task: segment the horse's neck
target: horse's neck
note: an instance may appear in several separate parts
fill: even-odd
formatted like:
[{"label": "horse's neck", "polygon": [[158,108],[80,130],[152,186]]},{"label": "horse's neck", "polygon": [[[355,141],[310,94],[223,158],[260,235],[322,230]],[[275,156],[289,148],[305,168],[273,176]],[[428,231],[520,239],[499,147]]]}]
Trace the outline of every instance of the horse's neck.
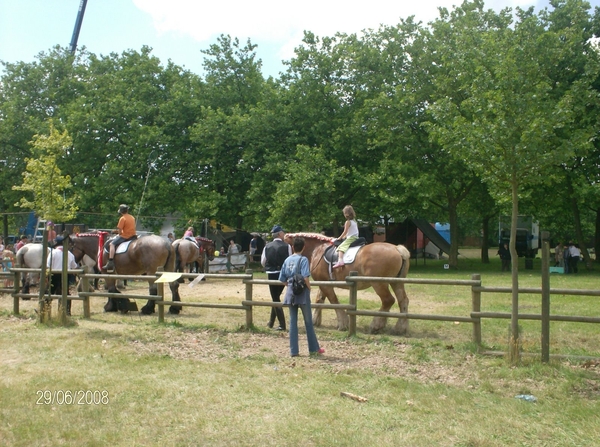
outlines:
[{"label": "horse's neck", "polygon": [[305,239],[305,246],[302,255],[308,257],[306,258],[311,259],[314,252],[321,247],[326,246],[324,245],[329,245],[329,243],[325,241],[314,239],[307,239],[309,238]]},{"label": "horse's neck", "polygon": [[98,241],[99,241],[98,237],[92,236],[85,236],[79,238],[80,243],[80,247],[81,247],[84,254],[89,256],[94,259],[98,253]]}]

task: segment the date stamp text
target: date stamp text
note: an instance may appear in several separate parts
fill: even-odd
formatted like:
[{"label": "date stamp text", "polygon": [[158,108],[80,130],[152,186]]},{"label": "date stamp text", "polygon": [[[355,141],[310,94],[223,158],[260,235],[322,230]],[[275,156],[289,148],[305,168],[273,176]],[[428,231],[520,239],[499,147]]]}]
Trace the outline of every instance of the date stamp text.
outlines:
[{"label": "date stamp text", "polygon": [[36,393],[37,398],[36,405],[105,405],[109,404],[109,393],[105,390],[62,390],[37,390]]}]

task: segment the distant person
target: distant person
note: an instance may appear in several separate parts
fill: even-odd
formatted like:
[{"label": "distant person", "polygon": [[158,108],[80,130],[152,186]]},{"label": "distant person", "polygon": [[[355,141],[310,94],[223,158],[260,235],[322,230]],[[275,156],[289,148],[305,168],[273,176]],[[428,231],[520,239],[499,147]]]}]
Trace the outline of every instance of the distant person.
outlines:
[{"label": "distant person", "polygon": [[46,225],[47,232],[47,236],[48,244],[50,247],[54,247],[56,243],[57,235],[54,224],[52,221],[48,221]]},{"label": "distant person", "polygon": [[19,242],[15,245],[15,254],[21,248],[29,242],[27,237],[26,235],[22,235],[20,238]]},{"label": "distant person", "polygon": [[500,257],[502,265],[502,269],[501,270],[502,272],[506,271],[510,271],[511,254],[507,243],[502,243],[499,247],[498,253],[497,253]]},{"label": "distant person", "polygon": [[175,240],[173,233],[168,233],[167,237],[168,241],[172,244]]},{"label": "distant person", "polygon": [[564,249],[563,245],[560,241],[557,246],[555,248],[555,263],[554,267],[564,267]]},{"label": "distant person", "polygon": [[[62,295],[62,279],[63,257],[63,238],[59,236],[56,240],[56,248],[51,249],[47,258],[47,266],[51,274],[50,281],[50,291],[51,295]],[[68,252],[67,270],[72,270],[78,268],[74,255],[69,250]],[[66,308],[67,315],[71,315],[71,301],[67,299],[67,310]],[[67,295],[69,294],[68,289],[68,283],[67,286]]]},{"label": "distant person", "polygon": [[565,242],[563,245],[564,248],[563,253],[564,273],[570,273],[571,266],[570,265],[570,244],[573,244]]},{"label": "distant person", "polygon": [[[8,272],[13,266],[15,262],[15,257],[14,248],[12,244],[8,244],[0,253],[2,257],[2,267],[4,272]],[[5,287],[13,287],[13,282],[12,278],[6,278],[5,281]]]},{"label": "distant person", "polygon": [[[285,233],[280,225],[275,225],[271,231],[273,240],[265,246],[261,256],[261,263],[265,269],[269,280],[279,280],[281,269],[285,260],[292,255],[292,250],[290,245],[283,241]],[[273,328],[276,317],[280,323],[276,330],[285,331],[286,329],[285,316],[282,308],[278,307],[272,307],[271,312],[270,319],[267,325],[269,328]],[[280,298],[285,286],[281,285],[269,285],[270,294],[273,302],[281,302]]]},{"label": "distant person", "polygon": [[109,247],[109,258],[107,264],[103,268],[107,273],[111,273],[115,271],[114,258],[116,247],[122,243],[133,239],[137,237],[136,228],[136,222],[133,216],[129,214],[129,207],[122,203],[119,207],[118,212],[121,216],[118,223],[116,232],[119,234],[115,239],[110,242]]},{"label": "distant person", "polygon": [[190,226],[191,227],[188,227],[183,236],[183,238],[195,242],[193,231],[194,231],[194,228]]},{"label": "distant person", "polygon": [[236,254],[239,253],[239,250],[233,239],[230,242],[229,249],[228,253],[232,254]]},{"label": "distant person", "polygon": [[333,268],[339,268],[345,266],[343,258],[345,253],[350,246],[359,236],[359,232],[356,220],[356,216],[353,208],[350,204],[343,208],[343,213],[346,220],[343,233],[339,236],[338,240],[344,240],[337,249],[338,255],[338,259],[337,263],[333,265]]},{"label": "distant person", "polygon": [[254,256],[257,250],[258,237],[255,235],[253,235],[249,245],[249,253],[251,260],[254,260]]},{"label": "distant person", "polygon": [[577,244],[571,243],[569,247],[569,256],[570,254],[569,263],[569,273],[578,273],[578,263],[580,262],[581,252]]},{"label": "distant person", "polygon": [[[285,259],[279,276],[279,280],[288,285],[284,299],[284,304],[289,305],[290,319],[289,336],[290,350],[290,354],[293,358],[299,355],[298,333],[298,309],[301,309],[305,325],[309,354],[310,355],[324,354],[325,350],[320,348],[314,328],[312,320],[310,294],[310,283],[309,279],[310,273],[308,259],[302,255],[305,244],[304,238],[300,237],[295,237],[293,243],[293,255]],[[290,282],[295,273],[300,273],[304,278],[307,288],[299,295],[294,295]]]}]

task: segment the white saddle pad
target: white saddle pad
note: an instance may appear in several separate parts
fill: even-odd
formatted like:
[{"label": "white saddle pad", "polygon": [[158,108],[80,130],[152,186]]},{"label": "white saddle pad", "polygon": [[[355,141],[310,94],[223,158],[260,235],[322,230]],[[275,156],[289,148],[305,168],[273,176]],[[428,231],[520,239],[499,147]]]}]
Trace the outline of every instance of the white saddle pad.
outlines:
[{"label": "white saddle pad", "polygon": [[344,263],[347,264],[354,262],[357,253],[361,246],[356,246],[358,247],[352,247],[347,250],[344,255]]},{"label": "white saddle pad", "polygon": [[126,252],[132,240],[130,240],[120,244],[116,249],[115,254],[119,254],[124,253]]}]

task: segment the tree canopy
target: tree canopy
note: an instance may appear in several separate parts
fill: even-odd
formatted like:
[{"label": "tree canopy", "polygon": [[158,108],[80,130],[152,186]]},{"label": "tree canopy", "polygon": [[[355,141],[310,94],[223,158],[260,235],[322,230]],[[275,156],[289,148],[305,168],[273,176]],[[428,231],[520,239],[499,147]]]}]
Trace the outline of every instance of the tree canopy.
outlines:
[{"label": "tree canopy", "polygon": [[17,203],[26,203],[40,213],[44,205],[32,202],[32,190],[13,189],[28,171],[27,163],[37,159],[37,170],[54,172],[30,143],[48,134],[49,119],[54,127],[49,135],[70,137],[55,159],[55,167],[72,187],[66,197],[74,200],[79,210],[73,219],[100,228],[113,227],[117,204],[126,202],[145,225],[157,229],[165,215],[176,215],[181,224],[209,219],[240,229],[265,232],[276,222],[291,230],[338,230],[342,207],[352,203],[360,220],[371,225],[414,217],[451,223],[452,238],[451,266],[457,267],[458,240],[466,221],[488,222],[493,214],[528,212],[562,239],[575,239],[584,246],[592,232],[600,233],[600,205],[598,201],[598,49],[591,39],[600,29],[600,14],[582,0],[553,0],[548,10],[508,9],[498,12],[486,9],[482,0],[472,0],[450,10],[441,9],[438,19],[424,25],[409,17],[396,24],[349,35],[318,36],[308,30],[280,79],[264,78],[254,43],[222,35],[203,52],[205,73],[201,77],[173,64],[162,64],[147,47],[104,56],[57,47],[39,55],[34,63],[3,64],[0,86],[0,211],[5,217],[21,210]]}]

